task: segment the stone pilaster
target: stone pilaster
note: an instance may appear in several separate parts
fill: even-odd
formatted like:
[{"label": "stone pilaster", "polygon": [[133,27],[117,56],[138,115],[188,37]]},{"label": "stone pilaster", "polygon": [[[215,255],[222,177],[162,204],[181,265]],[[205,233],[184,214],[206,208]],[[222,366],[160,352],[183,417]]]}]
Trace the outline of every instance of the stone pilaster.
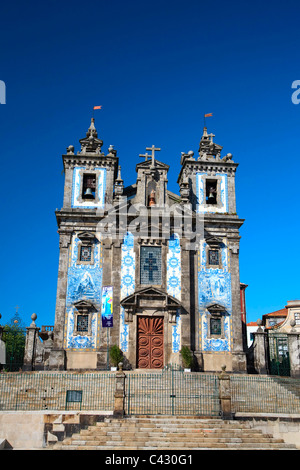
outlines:
[{"label": "stone pilaster", "polygon": [[242,328],[241,313],[240,290],[239,258],[239,239],[230,242],[229,248],[230,248],[231,283],[232,297],[232,327],[233,333],[232,356],[232,368],[234,372],[246,372],[247,366],[245,353],[243,349],[243,339]]},{"label": "stone pilaster", "polygon": [[55,370],[65,370],[65,352],[63,349],[65,317],[67,287],[68,271],[69,247],[71,240],[71,233],[64,232],[60,232],[60,236],[59,247],[60,245],[59,263],[56,304],[55,320],[55,324],[53,338],[53,347],[49,359],[49,368]]},{"label": "stone pilaster", "polygon": [[73,169],[70,164],[65,163],[65,177],[64,192],[64,196],[63,207],[66,208],[71,208],[72,192]]},{"label": "stone pilaster", "polygon": [[[258,374],[268,374],[268,370],[267,349],[267,332],[266,334],[260,326],[257,331],[253,333],[254,337],[253,345],[254,361],[254,368]],[[258,324],[261,324],[261,320],[258,320]]]},{"label": "stone pilaster", "polygon": [[190,332],[191,324],[190,298],[191,296],[191,284],[190,255],[190,251],[188,248],[189,243],[186,241],[181,242],[181,300],[183,311],[181,317],[181,345],[187,346],[191,349],[191,330]]},{"label": "stone pilaster", "polygon": [[290,367],[290,371],[291,377],[298,378],[300,378],[300,335],[293,327],[292,329],[288,334],[288,347],[289,351]]}]

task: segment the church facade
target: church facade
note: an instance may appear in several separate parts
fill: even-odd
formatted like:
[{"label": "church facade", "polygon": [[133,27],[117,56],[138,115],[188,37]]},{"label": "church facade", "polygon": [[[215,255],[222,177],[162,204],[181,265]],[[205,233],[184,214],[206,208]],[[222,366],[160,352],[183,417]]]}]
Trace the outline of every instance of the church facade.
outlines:
[{"label": "church facade", "polygon": [[137,179],[130,186],[124,186],[116,150],[110,145],[107,155],[102,151],[103,141],[99,138],[93,118],[85,138],[80,140],[80,150],[75,154],[73,146],[69,146],[63,158],[65,177],[63,208],[56,211],[60,248],[56,308],[52,347],[48,367],[53,370],[75,369],[94,370],[105,368],[109,362],[109,347],[117,344],[124,353],[125,368],[138,369],[161,369],[169,363],[181,365],[180,349],[187,345],[193,352],[199,371],[219,371],[224,364],[230,372],[246,372],[246,363],[241,316],[239,263],[239,230],[243,223],[236,213],[235,176],[238,164],[233,162],[232,155],[221,156],[222,147],[213,142],[214,135],[204,129],[196,158],[193,152],[181,153],[177,195],[168,190],[168,165],[159,160],[159,149],[154,146],[147,148],[145,154],[138,156],[136,165]]}]

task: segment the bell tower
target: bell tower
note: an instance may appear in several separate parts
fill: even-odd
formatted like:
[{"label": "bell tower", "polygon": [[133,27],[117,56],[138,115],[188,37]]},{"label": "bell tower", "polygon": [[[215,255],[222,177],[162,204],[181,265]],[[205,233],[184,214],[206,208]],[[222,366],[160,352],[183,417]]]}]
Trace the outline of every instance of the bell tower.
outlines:
[{"label": "bell tower", "polygon": [[67,149],[66,154],[62,156],[65,176],[63,208],[56,211],[59,237],[59,265],[54,332],[54,346],[49,361],[49,368],[55,370],[72,369],[78,358],[77,351],[82,351],[81,359],[83,368],[96,368],[99,352],[103,343],[100,316],[101,293],[103,276],[102,242],[97,231],[97,226],[100,217],[99,212],[103,212],[109,204],[113,203],[115,181],[117,180],[118,166],[117,151],[110,145],[107,155],[102,152],[103,142],[98,136],[93,117],[85,138],[80,139],[80,149],[75,155],[74,146],[70,145]]},{"label": "bell tower", "polygon": [[98,138],[98,134],[95,126],[95,121],[93,117],[85,138],[79,140],[81,146],[81,150],[74,154],[74,146],[70,145],[67,149],[67,154],[63,156],[63,160],[65,176],[64,199],[63,208],[70,209],[104,209],[106,203],[112,204],[114,182],[117,175],[118,162],[117,153],[111,145],[106,156],[102,151],[103,141]]},{"label": "bell tower", "polygon": [[191,204],[194,213],[202,217],[204,228],[204,236],[198,246],[196,271],[197,277],[194,294],[195,298],[195,354],[202,369],[207,371],[220,370],[223,363],[229,371],[241,372],[246,371],[246,359],[243,347],[243,338],[241,316],[239,264],[239,247],[240,237],[239,230],[245,220],[239,218],[236,212],[235,177],[238,164],[234,162],[232,154],[221,156],[222,147],[214,142],[214,134],[209,134],[204,126],[203,134],[200,141],[197,160],[192,152],[182,153],[181,162],[182,167],[178,179],[182,199]]},{"label": "bell tower", "polygon": [[167,181],[168,183],[167,175],[169,168],[169,166],[155,159],[155,152],[162,150],[152,145],[152,147],[147,147],[146,150],[151,152],[151,156],[147,153],[138,155],[146,160],[136,165],[137,177],[136,185],[137,189],[136,193],[135,202],[143,205],[146,207],[156,206],[163,207],[167,204]]}]

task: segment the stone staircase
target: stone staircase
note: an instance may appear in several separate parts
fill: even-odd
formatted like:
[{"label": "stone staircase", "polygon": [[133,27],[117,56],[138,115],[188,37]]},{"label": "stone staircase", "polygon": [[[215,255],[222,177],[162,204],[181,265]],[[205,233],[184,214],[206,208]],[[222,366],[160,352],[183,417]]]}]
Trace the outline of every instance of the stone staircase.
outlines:
[{"label": "stone staircase", "polygon": [[224,421],[218,418],[204,419],[193,417],[153,416],[132,416],[121,419],[107,418],[102,422],[98,422],[63,440],[47,447],[47,449],[60,450],[168,450],[195,450],[199,449],[220,450],[280,450],[297,449],[294,445],[285,443],[282,439],[276,439],[270,434],[264,434],[259,430],[251,428],[251,422],[231,421]]}]

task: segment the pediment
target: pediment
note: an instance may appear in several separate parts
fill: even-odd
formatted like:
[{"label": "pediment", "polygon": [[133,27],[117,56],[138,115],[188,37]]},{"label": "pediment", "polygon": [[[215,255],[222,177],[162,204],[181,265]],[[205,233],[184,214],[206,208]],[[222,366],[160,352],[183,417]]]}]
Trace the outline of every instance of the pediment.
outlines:
[{"label": "pediment", "polygon": [[216,303],[212,303],[206,307],[209,312],[212,313],[224,313],[226,310],[224,306],[220,304]]},{"label": "pediment", "polygon": [[[152,164],[152,160],[150,156],[149,155],[149,159],[146,161],[139,163],[136,165],[136,169],[141,168],[149,169]],[[170,167],[166,164],[155,159],[155,168],[158,169],[164,169],[168,171]]]},{"label": "pediment", "polygon": [[205,239],[207,240],[205,240],[208,245],[213,246],[220,246],[221,242],[222,244],[222,239],[217,237],[211,236],[210,236]]},{"label": "pediment", "polygon": [[164,308],[180,308],[182,303],[167,293],[155,287],[150,286],[139,290],[128,296],[121,301],[121,305],[125,308],[131,308],[135,309],[141,307],[152,306]]},{"label": "pediment", "polygon": [[77,236],[80,240],[84,240],[93,241],[95,238],[95,234],[90,232],[84,231],[86,232],[80,232]]},{"label": "pediment", "polygon": [[75,308],[80,312],[80,311],[87,310],[93,310],[95,309],[94,305],[90,302],[85,300],[81,300],[79,301],[74,303]]}]

